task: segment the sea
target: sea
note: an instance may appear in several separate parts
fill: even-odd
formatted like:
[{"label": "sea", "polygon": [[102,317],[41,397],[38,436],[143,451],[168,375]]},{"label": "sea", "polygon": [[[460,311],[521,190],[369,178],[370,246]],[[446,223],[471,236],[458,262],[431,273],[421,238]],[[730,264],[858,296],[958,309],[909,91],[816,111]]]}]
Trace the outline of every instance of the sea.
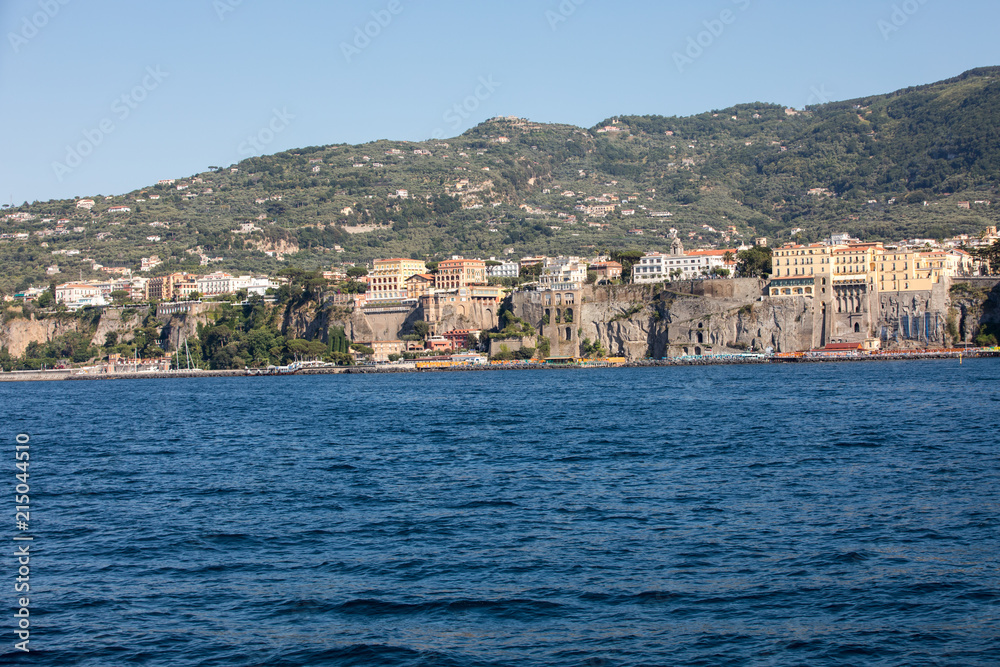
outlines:
[{"label": "sea", "polygon": [[[0,664],[47,666],[387,666],[498,667],[714,665],[999,665],[1000,641],[1000,359],[890,362],[26,383],[0,383],[3,431],[0,495],[7,502],[0,573]],[[29,521],[15,525],[17,435],[29,438]],[[31,563],[21,566],[15,552],[27,544]],[[14,592],[22,574],[31,591]]]}]

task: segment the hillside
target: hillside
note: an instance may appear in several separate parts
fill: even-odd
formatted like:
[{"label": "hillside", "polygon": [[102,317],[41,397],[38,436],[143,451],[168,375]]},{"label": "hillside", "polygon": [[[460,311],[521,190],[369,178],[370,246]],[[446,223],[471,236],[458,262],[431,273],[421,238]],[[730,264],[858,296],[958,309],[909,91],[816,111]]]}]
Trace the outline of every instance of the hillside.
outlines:
[{"label": "hillside", "polygon": [[[316,146],[260,157],[113,197],[93,196],[93,209],[79,208],[76,199],[33,203],[3,211],[0,245],[0,292],[92,274],[93,263],[132,266],[153,253],[166,260],[160,271],[198,271],[215,270],[274,272],[287,263],[310,268],[396,255],[433,259],[453,255],[589,254],[611,248],[666,249],[672,228],[691,246],[735,244],[761,235],[778,242],[796,233],[805,241],[843,230],[872,241],[972,233],[997,222],[1000,203],[1000,68],[982,68],[942,82],[868,98],[819,105],[797,112],[766,103],[746,104],[689,117],[620,116],[587,129],[504,118],[490,120],[453,139],[409,142],[383,140],[361,145]],[[606,217],[587,216],[577,206],[614,206]],[[58,264],[61,273],[46,276],[46,267]],[[129,207],[129,212],[111,213],[110,207]]]}]

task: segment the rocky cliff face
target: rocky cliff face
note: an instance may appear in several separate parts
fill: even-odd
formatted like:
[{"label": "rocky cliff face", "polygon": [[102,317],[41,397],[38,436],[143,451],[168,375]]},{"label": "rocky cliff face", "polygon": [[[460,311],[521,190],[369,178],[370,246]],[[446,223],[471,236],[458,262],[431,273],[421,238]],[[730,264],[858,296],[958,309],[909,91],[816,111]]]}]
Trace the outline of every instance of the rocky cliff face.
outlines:
[{"label": "rocky cliff face", "polygon": [[[708,280],[653,286],[590,287],[570,292],[518,292],[510,301],[515,315],[532,324],[549,342],[551,357],[581,356],[586,343],[598,343],[610,356],[621,356],[630,360],[749,351],[787,352],[805,350],[825,344],[824,302],[807,296],[763,297],[764,284],[757,280]],[[1000,279],[957,279],[954,286],[943,283],[930,292],[881,293],[865,314],[866,330],[854,333],[854,337],[880,337],[885,348],[933,347],[973,341],[983,325],[1000,335]],[[461,310],[443,303],[430,313],[421,308],[402,312],[367,314],[359,309],[310,302],[283,309],[279,315],[281,332],[288,337],[327,341],[332,327],[342,327],[352,341],[394,340],[411,331],[415,320],[425,320],[439,333],[457,329],[491,329],[498,325],[496,308],[490,304],[464,304]],[[121,341],[131,340],[132,330],[147,320],[148,309],[106,309],[88,321],[66,318],[37,319],[16,318],[0,323],[0,344],[14,356],[22,356],[30,341],[47,342],[69,331],[93,331],[92,344],[103,345],[108,333],[117,333]],[[181,349],[185,340],[197,334],[197,325],[212,323],[211,305],[204,305],[187,312],[157,317],[163,340],[173,349]]]},{"label": "rocky cliff face", "polygon": [[39,320],[33,317],[29,319],[19,318],[9,320],[0,325],[0,348],[6,348],[11,356],[20,357],[32,341],[46,343],[66,333],[73,331],[80,331],[80,321],[74,320],[52,319],[48,318]]},{"label": "rocky cliff face", "polygon": [[630,360],[753,350],[763,351],[770,347],[777,352],[809,348],[812,336],[811,304],[803,297],[774,300],[761,300],[763,284],[757,280],[719,280],[671,284],[664,290],[643,286],[587,288],[578,292],[561,294],[558,303],[543,293],[518,293],[513,300],[514,313],[538,328],[541,334],[550,339],[551,356],[578,356],[586,342],[598,342],[612,356],[622,356]]},{"label": "rocky cliff face", "polygon": [[978,278],[976,279],[957,279],[951,289],[949,295],[949,308],[947,328],[951,329],[950,333],[957,342],[971,343],[983,328],[1000,338],[1000,278]]},{"label": "rocky cliff face", "polygon": [[[514,313],[539,328],[541,334],[551,339],[552,356],[578,356],[587,340],[598,341],[610,355],[632,359],[758,351],[791,352],[811,349],[838,340],[859,340],[880,338],[884,347],[895,349],[942,346],[951,342],[947,335],[949,309],[955,310],[962,340],[971,340],[983,323],[1000,325],[1000,281],[950,294],[947,281],[926,292],[883,293],[859,314],[828,313],[822,300],[807,296],[764,297],[764,283],[757,280],[714,280],[674,283],[654,291],[648,286],[586,288],[577,293],[552,294],[527,292],[514,295]],[[857,328],[848,325],[847,317],[865,323]]]}]

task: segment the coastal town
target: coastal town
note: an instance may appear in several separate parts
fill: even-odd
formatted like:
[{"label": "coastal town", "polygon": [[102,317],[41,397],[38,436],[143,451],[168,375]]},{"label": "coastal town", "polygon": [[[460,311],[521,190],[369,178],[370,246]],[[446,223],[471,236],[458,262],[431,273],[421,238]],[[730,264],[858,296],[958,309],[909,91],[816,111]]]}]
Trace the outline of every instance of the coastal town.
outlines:
[{"label": "coastal town", "polygon": [[[369,328],[368,335],[347,337],[336,363],[377,364],[409,362],[423,368],[519,361],[596,359],[613,362],[636,361],[636,355],[624,350],[607,350],[600,341],[580,338],[584,328],[574,329],[594,289],[684,289],[711,294],[733,293],[724,285],[754,279],[761,301],[777,303],[793,297],[818,302],[809,341],[793,349],[765,342],[742,345],[745,356],[799,353],[871,353],[893,345],[877,313],[881,297],[891,295],[895,300],[926,296],[928,308],[939,291],[959,280],[989,279],[991,267],[978,250],[1000,242],[995,226],[974,237],[964,236],[943,240],[909,239],[894,243],[864,243],[843,233],[813,244],[784,243],[772,249],[764,237],[751,246],[688,249],[675,236],[668,252],[637,252],[589,257],[451,258],[435,262],[409,258],[380,258],[366,265],[336,265],[313,275],[322,284],[324,305],[393,324]],[[159,318],[208,312],[217,304],[274,303],[295,279],[287,271],[277,275],[233,275],[220,270],[202,275],[180,272],[162,274],[160,257],[149,256],[134,267],[93,267],[106,278],[75,281],[34,288],[6,297],[6,301],[73,312],[148,306]],[[166,370],[192,364],[180,340],[159,358],[141,359],[110,351],[96,368],[104,372],[135,370]],[[730,358],[741,353],[739,344],[711,346],[702,330],[690,334],[691,344],[667,348],[665,358]],[[923,315],[902,318],[895,338],[941,340],[946,317]],[[309,353],[304,347],[297,369],[310,358],[314,366],[324,356],[318,348]],[[543,305],[533,316],[511,305],[513,301]],[[510,322],[524,322],[523,332],[510,329]]]}]

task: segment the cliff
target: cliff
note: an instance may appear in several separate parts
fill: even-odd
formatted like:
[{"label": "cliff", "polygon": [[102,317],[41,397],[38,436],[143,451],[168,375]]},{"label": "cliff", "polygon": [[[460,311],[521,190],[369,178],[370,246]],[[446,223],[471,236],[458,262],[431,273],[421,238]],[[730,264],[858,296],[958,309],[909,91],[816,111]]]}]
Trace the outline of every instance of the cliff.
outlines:
[{"label": "cliff", "polygon": [[821,347],[832,342],[857,342],[876,337],[887,350],[942,347],[961,341],[971,342],[983,325],[1000,333],[1000,279],[973,279],[952,289],[948,280],[928,291],[869,294],[855,287],[849,297],[834,289],[826,296],[764,296],[764,281],[740,279],[680,282],[661,286],[592,287],[570,292],[521,292],[512,297],[513,313],[529,322],[550,340],[551,356],[579,356],[587,344],[597,343],[611,356],[623,356],[629,360],[750,351],[793,352]]},{"label": "cliff", "polygon": [[63,318],[51,318],[37,319],[33,316],[27,318],[16,318],[5,321],[0,327],[0,349],[6,348],[11,356],[20,357],[31,342],[48,342],[68,332],[85,330],[79,320]]}]

